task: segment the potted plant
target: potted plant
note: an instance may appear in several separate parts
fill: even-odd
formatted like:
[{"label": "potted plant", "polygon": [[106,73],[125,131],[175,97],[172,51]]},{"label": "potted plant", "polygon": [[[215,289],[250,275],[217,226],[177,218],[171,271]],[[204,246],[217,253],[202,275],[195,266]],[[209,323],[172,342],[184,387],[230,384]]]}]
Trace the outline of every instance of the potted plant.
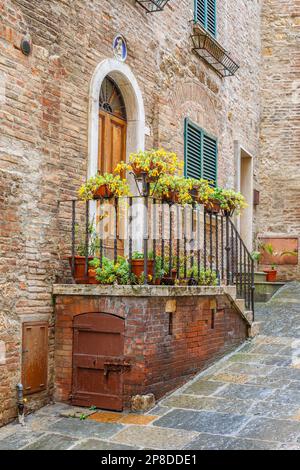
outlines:
[{"label": "potted plant", "polygon": [[174,174],[183,167],[183,163],[178,160],[177,155],[173,152],[169,152],[163,149],[154,149],[147,151],[141,151],[137,153],[132,153],[129,157],[129,163],[122,162],[115,167],[114,172],[119,174],[125,171],[129,171],[133,173],[137,180],[145,174],[147,182],[157,181],[160,176],[166,174]]},{"label": "potted plant", "polygon": [[217,213],[221,210],[224,216],[232,216],[235,212],[240,214],[243,209],[247,207],[247,204],[243,195],[242,194],[231,189],[215,188],[214,192],[209,199],[209,204],[211,205],[210,211]]},{"label": "potted plant", "polygon": [[95,276],[97,284],[107,285],[111,285],[115,284],[122,285],[126,285],[130,283],[129,266],[127,261],[123,256],[118,256],[116,263],[112,260],[102,256],[102,264],[99,258],[94,258],[90,263],[91,267],[95,268],[96,276]]},{"label": "potted plant", "polygon": [[205,208],[207,212],[215,214],[219,213],[221,209],[221,203],[223,199],[222,195],[222,191],[224,191],[220,188],[214,188],[213,192],[209,195],[208,199],[204,203]]},{"label": "potted plant", "polygon": [[[131,266],[131,270],[133,275],[138,279],[141,277],[144,272],[144,254],[140,252],[136,251],[132,254]],[[152,276],[153,279],[154,273],[154,265],[153,254],[149,252],[148,256],[147,265],[147,269],[148,275]]]},{"label": "potted plant", "polygon": [[[92,279],[94,277],[92,273],[88,269],[88,275],[85,274],[86,252],[88,255],[88,264],[92,261],[96,251],[99,249],[99,238],[95,230],[94,221],[91,221],[88,228],[89,243],[88,244],[88,254],[86,248],[85,233],[79,231],[78,223],[75,227],[75,238],[79,238],[79,242],[75,249],[74,265],[74,269],[73,278],[77,284],[85,284],[94,283]],[[69,264],[72,269],[72,256],[69,256]]]},{"label": "potted plant", "polygon": [[156,196],[161,198],[164,202],[173,203],[178,203],[183,205],[192,203],[193,199],[190,193],[192,186],[190,180],[182,176],[174,175],[163,175],[158,181],[154,188],[153,185],[153,194]]},{"label": "potted plant", "polygon": [[192,197],[194,201],[200,204],[207,204],[210,198],[214,192],[213,188],[210,185],[208,180],[202,179],[189,178],[189,183],[190,181],[191,188],[189,192]]},{"label": "potted plant", "polygon": [[[289,251],[285,250],[280,252],[276,252],[273,246],[270,242],[266,244],[262,245],[262,250],[266,252],[269,255],[273,257],[280,257],[285,255],[296,256],[297,256],[297,252],[293,251]],[[267,282],[276,282],[277,278],[277,265],[273,262],[271,265],[271,269],[262,269],[264,270],[262,271],[266,273],[266,278]]]},{"label": "potted plant", "polygon": [[231,189],[223,189],[222,192],[221,209],[224,215],[226,216],[230,216],[230,217],[235,213],[240,214],[243,209],[247,207],[247,204],[243,195],[239,192],[237,192]]},{"label": "potted plant", "polygon": [[80,187],[79,192],[79,196],[82,200],[99,199],[109,199],[113,197],[119,197],[126,196],[130,194],[129,186],[126,179],[122,179],[120,175],[115,175],[108,173],[104,173],[103,175],[99,174],[93,177],[89,178],[85,184]]}]

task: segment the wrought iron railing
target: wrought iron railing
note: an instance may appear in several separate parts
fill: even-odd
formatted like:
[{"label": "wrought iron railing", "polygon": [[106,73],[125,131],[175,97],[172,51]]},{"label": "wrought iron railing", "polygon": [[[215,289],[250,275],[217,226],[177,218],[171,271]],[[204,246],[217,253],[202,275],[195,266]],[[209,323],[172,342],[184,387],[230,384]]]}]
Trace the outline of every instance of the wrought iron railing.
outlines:
[{"label": "wrought iron railing", "polygon": [[[254,262],[237,229],[229,216],[211,212],[202,205],[196,203],[184,206],[175,203],[165,202],[146,196],[129,197],[85,202],[74,200],[61,202],[60,206],[63,214],[61,231],[66,235],[65,253],[69,257],[72,276],[74,276],[76,257],[79,253],[84,259],[84,280],[79,282],[88,282],[90,257],[99,258],[99,269],[105,257],[117,263],[120,255],[127,259],[131,283],[156,284],[203,285],[208,276],[211,282],[218,285],[236,285],[237,297],[245,300],[246,309],[254,311]],[[143,261],[143,279],[134,279],[132,267],[137,252]],[[149,260],[153,261],[150,269]]]}]

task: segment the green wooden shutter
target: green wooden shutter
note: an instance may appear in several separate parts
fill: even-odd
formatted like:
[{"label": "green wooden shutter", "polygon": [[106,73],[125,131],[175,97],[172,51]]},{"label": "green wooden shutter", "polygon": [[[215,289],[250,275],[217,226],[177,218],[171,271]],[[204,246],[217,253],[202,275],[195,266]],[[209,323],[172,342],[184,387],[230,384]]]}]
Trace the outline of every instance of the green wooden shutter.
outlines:
[{"label": "green wooden shutter", "polygon": [[202,164],[201,160],[202,138],[202,134],[201,130],[187,119],[185,121],[185,176],[194,178],[199,179],[201,176],[201,168]]},{"label": "green wooden shutter", "polygon": [[212,182],[213,186],[216,186],[217,180],[217,141],[204,133],[203,136],[203,166],[202,177]]},{"label": "green wooden shutter", "polygon": [[195,21],[199,23],[208,31],[214,36],[216,36],[216,0],[195,0]]},{"label": "green wooden shutter", "polygon": [[195,21],[199,22],[205,29],[206,27],[206,0],[195,0]]},{"label": "green wooden shutter", "polygon": [[206,0],[207,4],[207,23],[206,27],[209,32],[214,36],[216,36],[216,0]]}]

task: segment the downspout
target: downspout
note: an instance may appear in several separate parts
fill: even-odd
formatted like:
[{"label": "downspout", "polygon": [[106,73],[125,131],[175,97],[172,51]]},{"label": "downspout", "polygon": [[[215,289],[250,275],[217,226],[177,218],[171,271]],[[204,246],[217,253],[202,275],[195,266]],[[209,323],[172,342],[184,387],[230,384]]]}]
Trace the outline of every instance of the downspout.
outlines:
[{"label": "downspout", "polygon": [[16,385],[17,391],[17,401],[18,413],[18,417],[19,425],[20,423],[23,427],[25,425],[24,418],[25,418],[24,413],[25,404],[24,406],[23,387],[24,386],[20,383]]}]

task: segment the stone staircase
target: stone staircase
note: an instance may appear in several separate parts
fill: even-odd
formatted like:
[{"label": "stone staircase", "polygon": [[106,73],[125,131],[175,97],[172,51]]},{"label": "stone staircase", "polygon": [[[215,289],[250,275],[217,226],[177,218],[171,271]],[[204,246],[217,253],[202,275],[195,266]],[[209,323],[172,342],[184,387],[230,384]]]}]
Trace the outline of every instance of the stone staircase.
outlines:
[{"label": "stone staircase", "polygon": [[266,282],[266,274],[263,272],[256,272],[254,276],[255,290],[254,295],[254,299],[255,303],[264,303],[270,300],[272,296],[276,293],[278,289],[286,284],[283,282]]}]

